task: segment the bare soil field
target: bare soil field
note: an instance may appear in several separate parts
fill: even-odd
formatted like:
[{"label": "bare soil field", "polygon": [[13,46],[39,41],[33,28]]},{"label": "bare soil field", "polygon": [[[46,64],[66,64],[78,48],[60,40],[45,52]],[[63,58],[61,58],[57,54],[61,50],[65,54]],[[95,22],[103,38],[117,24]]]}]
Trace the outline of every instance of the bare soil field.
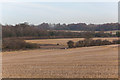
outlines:
[{"label": "bare soil field", "polygon": [[2,57],[3,61],[2,73],[3,78],[117,78],[118,76],[118,45],[108,45],[106,46],[102,46],[86,47],[70,49],[48,49],[50,50],[45,49],[27,50],[22,51],[4,52]]}]

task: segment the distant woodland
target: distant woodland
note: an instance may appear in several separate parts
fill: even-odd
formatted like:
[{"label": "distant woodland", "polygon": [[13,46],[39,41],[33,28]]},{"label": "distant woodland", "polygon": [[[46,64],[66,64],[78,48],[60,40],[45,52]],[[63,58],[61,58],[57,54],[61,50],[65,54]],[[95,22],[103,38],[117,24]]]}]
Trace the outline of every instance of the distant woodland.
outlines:
[{"label": "distant woodland", "polygon": [[[88,25],[84,23],[70,24],[53,24],[43,23],[39,25],[35,25],[29,24],[26,22],[22,23],[21,23],[14,25],[1,25],[2,27],[2,34],[3,38],[10,37],[32,37],[47,38],[66,38],[70,37],[68,38],[73,37],[85,37],[86,33],[86,32],[90,34],[91,36],[96,37],[116,37],[116,35],[113,35],[109,33],[105,33],[102,31],[107,31],[120,30],[119,25],[120,27],[120,24],[116,23],[99,24],[95,25],[97,24],[88,24]],[[80,33],[76,32],[70,32],[73,31],[84,31]],[[95,31],[99,31],[99,33],[95,33]],[[68,30],[68,32],[64,31],[67,30]]]}]

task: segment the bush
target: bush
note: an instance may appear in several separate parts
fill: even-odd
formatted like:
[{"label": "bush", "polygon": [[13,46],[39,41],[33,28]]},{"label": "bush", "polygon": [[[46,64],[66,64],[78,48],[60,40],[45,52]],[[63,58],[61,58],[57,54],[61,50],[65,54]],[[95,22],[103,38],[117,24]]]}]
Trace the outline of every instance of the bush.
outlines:
[{"label": "bush", "polygon": [[84,47],[85,46],[85,42],[83,41],[80,41],[76,42],[75,46],[78,47]]},{"label": "bush", "polygon": [[74,48],[74,42],[72,41],[68,41],[67,44],[69,48]]},{"label": "bush", "polygon": [[99,40],[92,40],[90,44],[92,46],[98,46],[102,45],[102,40],[98,39]]},{"label": "bush", "polygon": [[41,47],[37,44],[27,43],[23,40],[21,39],[12,39],[8,38],[10,39],[3,39],[2,47],[3,51],[6,50],[14,50],[27,49],[39,48]]},{"label": "bush", "polygon": [[120,37],[120,32],[116,32],[116,36],[119,37]]},{"label": "bush", "polygon": [[112,42],[111,42],[107,40],[99,40],[101,39],[95,40],[88,40],[84,39],[86,40],[81,40],[75,43],[75,47],[74,45],[73,47],[74,43],[73,41],[69,41],[68,44],[69,49],[70,48],[77,47],[82,47],[95,46],[107,45],[114,44],[120,44],[120,40],[115,40]]},{"label": "bush", "polygon": [[120,39],[118,40],[113,40],[113,42],[111,43],[116,44],[120,44]]},{"label": "bush", "polygon": [[111,42],[107,40],[103,40],[102,43],[102,45],[108,45],[113,44]]}]

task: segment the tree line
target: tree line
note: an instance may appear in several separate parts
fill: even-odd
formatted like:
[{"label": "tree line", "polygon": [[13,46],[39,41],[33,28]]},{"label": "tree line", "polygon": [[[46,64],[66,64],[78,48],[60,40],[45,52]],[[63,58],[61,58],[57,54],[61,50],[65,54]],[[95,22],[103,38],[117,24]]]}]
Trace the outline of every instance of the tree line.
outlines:
[{"label": "tree line", "polygon": [[[30,26],[37,27],[42,30],[72,30],[87,31],[107,31],[116,30],[120,30],[119,25],[120,27],[120,24],[118,23],[113,23],[99,24],[93,24],[79,23],[73,24],[75,23],[71,24],[59,24],[61,23],[56,24],[42,23],[38,25],[28,24],[30,23],[25,22],[24,23],[20,23],[15,25],[16,26],[23,26],[21,27]],[[4,26],[13,26],[11,25],[1,25]]]},{"label": "tree line", "polygon": [[[10,37],[31,37],[46,38],[67,38],[78,37],[82,38],[80,37],[85,37],[86,33],[90,33],[88,34],[94,37],[114,37],[117,35],[113,35],[109,33],[105,33],[100,30],[118,30],[118,23],[112,23],[100,25],[96,25],[92,24],[86,25],[85,23],[73,24],[67,24],[69,25],[64,24],[60,25],[62,24],[54,24],[54,25],[46,23],[43,23],[39,25],[31,25],[27,23],[19,23],[21,24],[11,25],[2,25],[2,36],[3,38]],[[62,31],[58,31],[60,30],[75,30],[88,31],[86,32],[79,32],[81,33],[76,32],[72,32],[68,31],[69,32]],[[97,33],[94,32],[98,30],[99,30],[101,31]],[[119,35],[119,34],[120,33],[116,34]]]}]

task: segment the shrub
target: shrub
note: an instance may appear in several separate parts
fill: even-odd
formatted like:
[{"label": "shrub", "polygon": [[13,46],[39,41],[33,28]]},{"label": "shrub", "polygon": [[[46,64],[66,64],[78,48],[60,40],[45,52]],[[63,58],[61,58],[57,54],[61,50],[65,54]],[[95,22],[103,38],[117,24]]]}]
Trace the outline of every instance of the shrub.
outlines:
[{"label": "shrub", "polygon": [[120,32],[116,32],[116,36],[119,37],[120,37]]},{"label": "shrub", "polygon": [[73,47],[74,43],[73,41],[69,41],[68,44],[69,48],[78,47],[82,47],[95,46],[107,45],[114,44],[120,44],[120,40],[115,40],[112,42],[111,42],[107,40],[99,40],[101,39],[95,40],[90,40],[86,39],[88,40],[84,39],[86,40],[81,40],[75,43],[75,47],[74,45]]},{"label": "shrub", "polygon": [[115,44],[120,44],[120,39],[118,40],[113,40],[112,43]]},{"label": "shrub", "polygon": [[83,41],[80,41],[76,42],[75,46],[78,47],[84,47],[85,46],[85,42]]},{"label": "shrub", "polygon": [[8,38],[10,39],[3,39],[2,47],[3,51],[6,50],[14,50],[27,49],[39,48],[41,47],[37,44],[27,43],[23,40],[21,39],[12,39]]},{"label": "shrub", "polygon": [[108,45],[113,44],[111,42],[107,40],[103,40],[102,43],[102,45]]},{"label": "shrub", "polygon": [[67,44],[69,48],[73,48],[74,46],[74,42],[72,41],[68,41]]},{"label": "shrub", "polygon": [[99,40],[92,40],[90,44],[92,46],[98,46],[102,45],[102,40],[98,39]]}]

